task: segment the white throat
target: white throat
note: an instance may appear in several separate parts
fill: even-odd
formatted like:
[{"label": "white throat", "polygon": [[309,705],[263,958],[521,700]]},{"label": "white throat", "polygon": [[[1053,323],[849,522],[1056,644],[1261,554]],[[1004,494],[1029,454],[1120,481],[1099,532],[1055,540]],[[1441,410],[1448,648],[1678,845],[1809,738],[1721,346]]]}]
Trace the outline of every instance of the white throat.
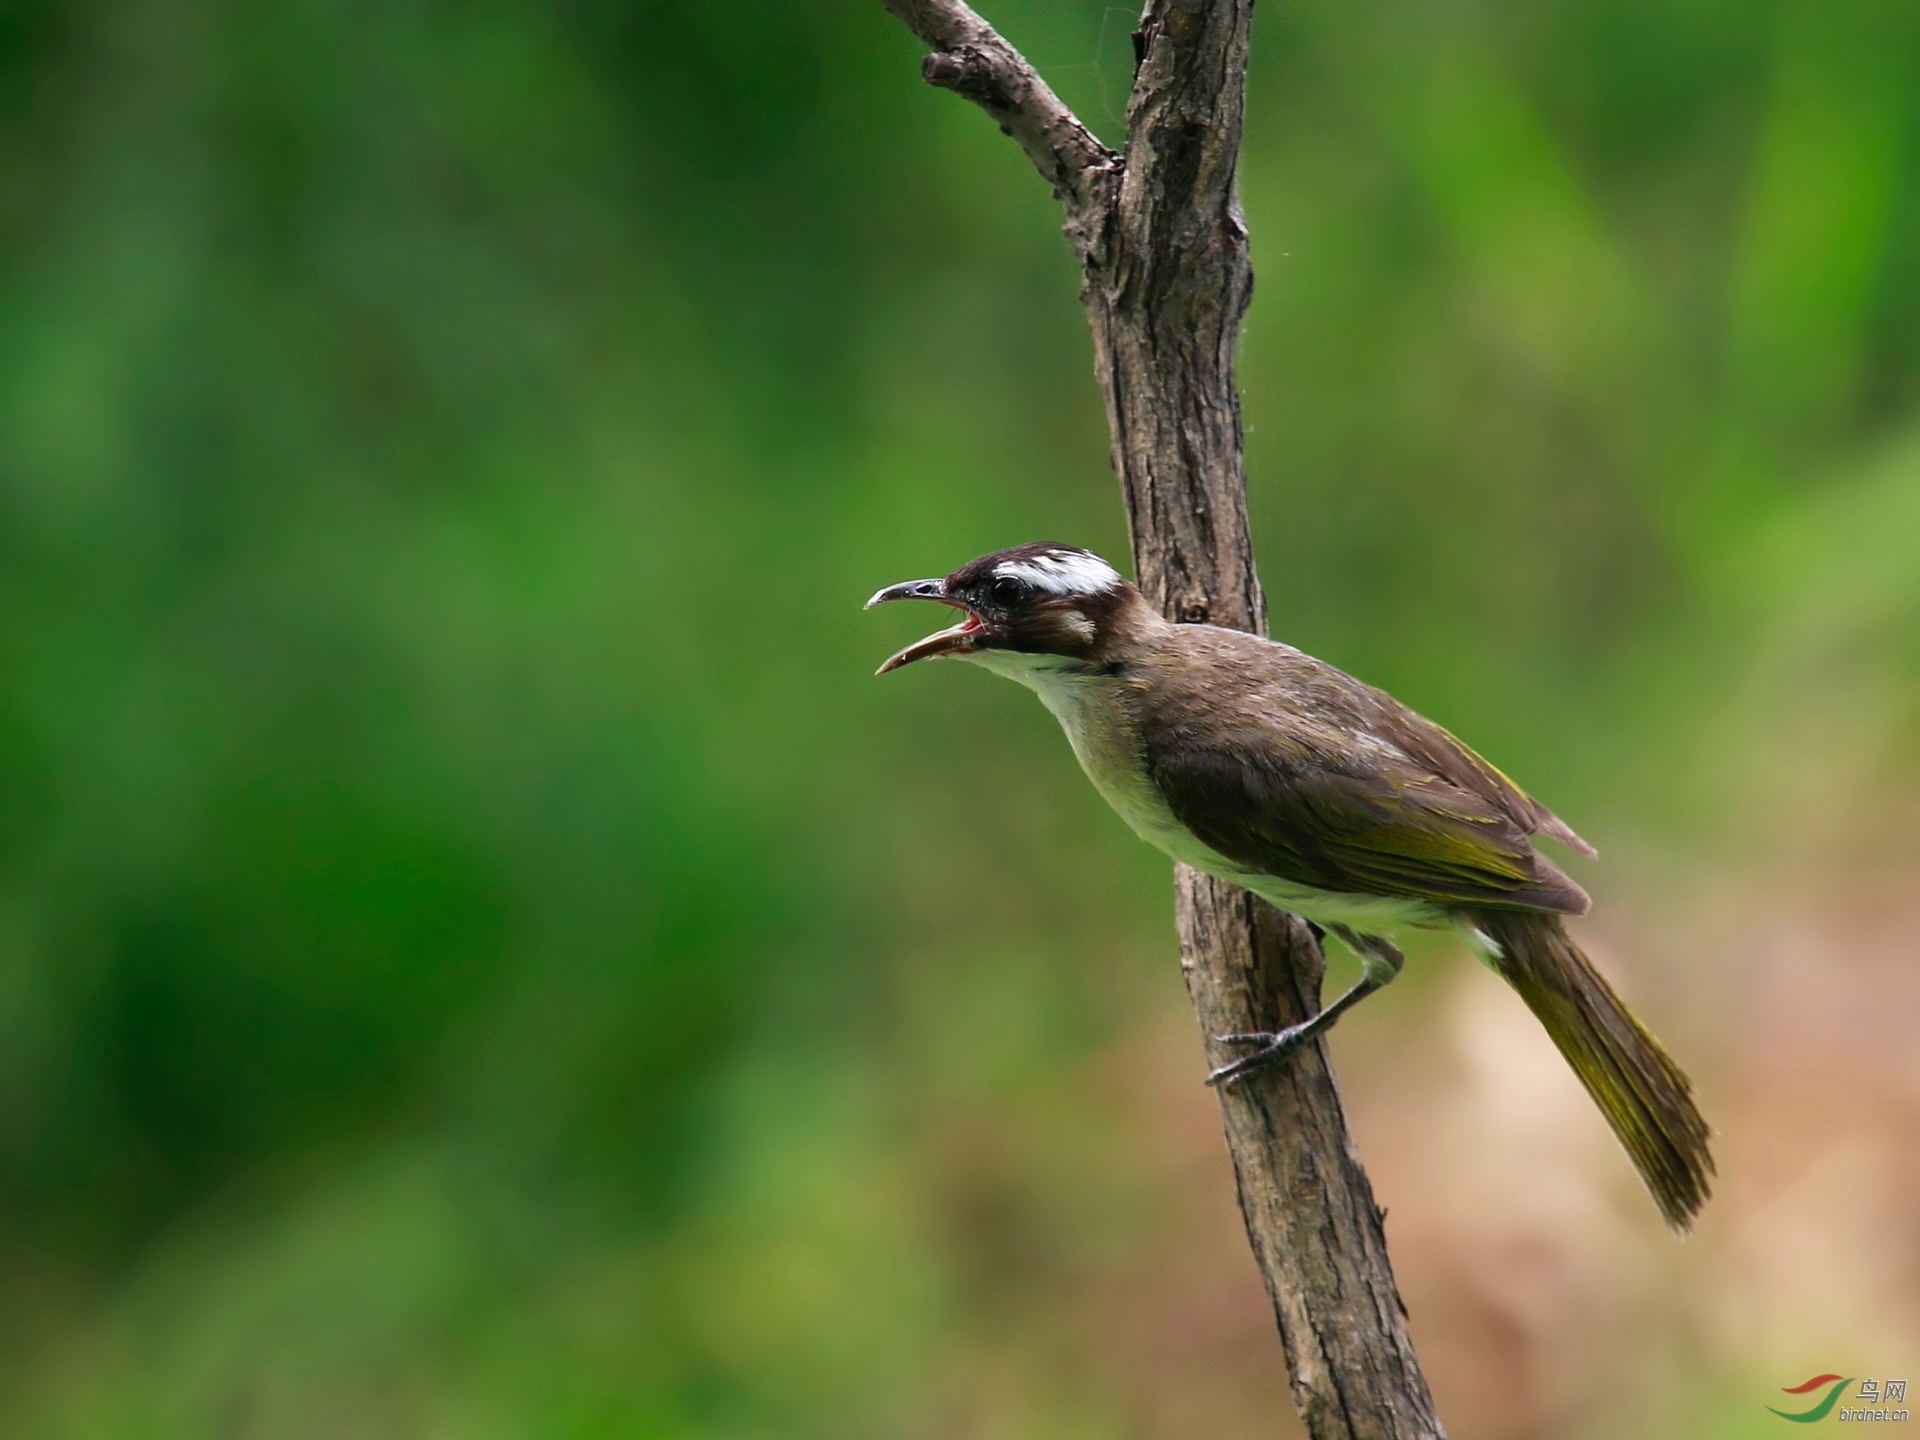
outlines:
[{"label": "white throat", "polygon": [[1089,680],[1077,663],[1066,657],[990,648],[956,653],[954,658],[962,659],[1022,684],[1035,691],[1056,715],[1060,713],[1050,695],[1066,696],[1074,685]]}]

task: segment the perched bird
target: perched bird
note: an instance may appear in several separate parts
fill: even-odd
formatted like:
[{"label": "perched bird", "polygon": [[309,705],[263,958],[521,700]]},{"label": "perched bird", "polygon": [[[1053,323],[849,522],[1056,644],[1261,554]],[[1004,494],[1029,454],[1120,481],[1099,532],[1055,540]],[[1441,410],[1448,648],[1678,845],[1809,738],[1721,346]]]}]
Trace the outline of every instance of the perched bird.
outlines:
[{"label": "perched bird", "polygon": [[1671,1226],[1685,1230],[1709,1194],[1709,1129],[1692,1101],[1687,1077],[1620,1000],[1568,935],[1561,918],[1588,910],[1588,894],[1531,846],[1541,834],[1590,857],[1595,851],[1558,818],[1452,735],[1377,689],[1286,645],[1233,629],[1167,622],[1132,584],[1098,556],[1077,547],[1037,542],[985,555],[943,577],[889,585],[867,603],[923,598],[961,609],[964,619],[892,655],[878,673],[937,656],[963,659],[1029,686],[1057,718],[1094,787],[1141,837],[1189,866],[1243,887],[1341,939],[1362,962],[1361,980],[1311,1019],[1276,1033],[1217,1037],[1255,1048],[1212,1072],[1208,1083],[1227,1084],[1283,1061],[1400,972],[1404,959],[1390,937],[1406,929],[1451,929],[1522,996],[1598,1105]]}]

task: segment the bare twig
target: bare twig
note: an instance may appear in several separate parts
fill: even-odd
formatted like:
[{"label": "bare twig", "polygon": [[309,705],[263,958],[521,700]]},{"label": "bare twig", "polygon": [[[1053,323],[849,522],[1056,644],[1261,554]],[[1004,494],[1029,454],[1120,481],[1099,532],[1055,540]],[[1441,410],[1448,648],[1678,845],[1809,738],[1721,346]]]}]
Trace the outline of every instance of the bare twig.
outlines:
[{"label": "bare twig", "polygon": [[[1249,540],[1233,351],[1253,281],[1234,181],[1241,134],[1250,0],[1148,0],[1135,40],[1137,63],[1124,156],[1114,156],[1072,115],[1015,49],[958,0],[881,0],[933,49],[922,74],[982,105],[1023,148],[1063,201],[1066,233],[1083,267],[1083,292],[1141,586],[1169,617],[1263,631],[1264,607]],[[1443,1435],[1412,1347],[1386,1251],[1382,1219],[1352,1145],[1324,1048],[1317,1043],[1292,1062],[1219,1093],[1243,1214],[1286,1349],[1296,1403],[1313,1440],[1432,1440]],[[1203,1035],[1277,1030],[1316,1011],[1323,960],[1310,928],[1234,887],[1177,865],[1176,896],[1183,969]]]},{"label": "bare twig", "polygon": [[1117,174],[1117,157],[1064,105],[1026,59],[961,0],[881,0],[932,52],[923,60],[922,75],[928,83],[952,90],[979,105],[1018,143],[1073,216],[1104,207],[1110,200],[1108,181]]}]

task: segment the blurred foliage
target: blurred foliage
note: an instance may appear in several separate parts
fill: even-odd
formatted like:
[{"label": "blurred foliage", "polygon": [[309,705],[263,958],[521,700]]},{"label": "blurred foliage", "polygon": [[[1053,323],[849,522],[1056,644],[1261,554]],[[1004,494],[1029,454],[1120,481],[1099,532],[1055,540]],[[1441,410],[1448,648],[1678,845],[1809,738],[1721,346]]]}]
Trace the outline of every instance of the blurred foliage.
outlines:
[{"label": "blurred foliage", "polygon": [[[1127,1251],[1152,1207],[1124,1128],[1101,1128],[1087,1060],[1142,1013],[1179,1006],[1162,867],[1107,817],[1028,698],[971,673],[867,674],[920,617],[859,615],[875,586],[1042,535],[1125,553],[1069,261],[1046,190],[977,112],[918,84],[913,43],[874,4],[481,0],[475,4],[8,0],[0,9],[0,1326],[0,1431],[9,1436],[1107,1436],[1139,1433],[1098,1362],[1049,1322],[1051,1299]],[[1644,853],[1799,844],[1912,789],[1920,699],[1920,10],[1899,0],[1561,0],[1531,7],[1299,0],[1260,12],[1243,183],[1261,279],[1243,359],[1254,508],[1276,632],[1388,686],[1475,740],[1584,828]],[[1114,6],[1009,0],[992,14],[1098,129],[1118,140],[1132,15]]]}]

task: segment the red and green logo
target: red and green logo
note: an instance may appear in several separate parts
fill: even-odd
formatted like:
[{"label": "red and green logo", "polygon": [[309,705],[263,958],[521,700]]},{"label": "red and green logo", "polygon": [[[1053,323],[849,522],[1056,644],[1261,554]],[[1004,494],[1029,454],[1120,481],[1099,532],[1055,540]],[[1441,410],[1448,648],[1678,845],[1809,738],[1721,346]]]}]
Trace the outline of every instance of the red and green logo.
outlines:
[{"label": "red and green logo", "polygon": [[1829,1373],[1816,1376],[1796,1386],[1782,1387],[1785,1394],[1806,1395],[1823,1386],[1829,1387],[1823,1398],[1810,1408],[1799,1412],[1789,1412],[1770,1406],[1766,1407],[1774,1414],[1795,1423],[1813,1423],[1826,1417],[1833,1409],[1842,1391],[1851,1383],[1851,1379]]}]

